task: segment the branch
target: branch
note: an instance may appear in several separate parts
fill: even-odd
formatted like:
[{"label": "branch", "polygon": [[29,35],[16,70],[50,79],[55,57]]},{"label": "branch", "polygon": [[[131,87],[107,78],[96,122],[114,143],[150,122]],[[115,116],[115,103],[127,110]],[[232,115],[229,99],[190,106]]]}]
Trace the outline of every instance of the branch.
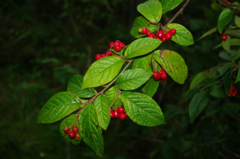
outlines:
[{"label": "branch", "polygon": [[110,106],[110,110],[111,108],[118,98],[121,92],[118,88],[118,92],[116,97],[112,104]]},{"label": "branch", "polygon": [[232,6],[223,0],[217,0],[215,1],[221,4],[227,8],[231,10],[236,10],[236,13],[240,14],[240,10],[238,9],[233,8]]},{"label": "branch", "polygon": [[130,60],[129,62],[125,67],[114,80],[107,85],[103,90],[98,93],[93,97],[85,103],[82,105],[82,107],[77,114],[77,116],[75,120],[74,125],[75,127],[76,121],[78,118],[81,112],[84,108],[85,106],[91,102],[97,97],[101,94],[105,92],[103,91],[105,91],[116,81],[119,76],[120,75],[125,71],[134,60]]},{"label": "branch", "polygon": [[191,0],[187,0],[186,2],[182,7],[174,16],[165,26],[166,26],[171,23],[176,19],[179,14],[182,14],[183,11],[187,5],[190,1]]}]

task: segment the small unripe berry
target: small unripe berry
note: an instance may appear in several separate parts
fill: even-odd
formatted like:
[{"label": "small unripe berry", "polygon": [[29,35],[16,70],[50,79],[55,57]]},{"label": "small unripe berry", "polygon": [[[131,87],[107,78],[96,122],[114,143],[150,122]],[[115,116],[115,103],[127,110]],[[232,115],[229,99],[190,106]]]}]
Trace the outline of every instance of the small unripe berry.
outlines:
[{"label": "small unripe berry", "polygon": [[173,35],[177,34],[176,33],[176,30],[174,29],[170,29],[170,33]]},{"label": "small unripe berry", "polygon": [[119,117],[122,121],[123,120],[128,116],[124,113],[120,113]]},{"label": "small unripe berry", "polygon": [[119,45],[115,45],[114,48],[114,50],[118,52],[121,51],[121,47]]},{"label": "small unripe berry", "polygon": [[114,42],[111,42],[109,45],[110,48],[113,48],[114,46]]},{"label": "small unripe berry", "polygon": [[114,113],[111,109],[110,114],[110,118],[113,118],[114,117]]},{"label": "small unripe berry", "polygon": [[222,35],[221,39],[224,41],[228,40],[227,39],[227,35],[223,34],[225,35]]},{"label": "small unripe berry", "polygon": [[138,31],[140,33],[142,33],[143,29],[141,28],[139,28]]},{"label": "small unripe berry", "polygon": [[157,32],[157,36],[161,39],[162,38],[164,38],[164,32],[165,31],[161,30]]},{"label": "small unripe berry", "polygon": [[121,42],[120,40],[116,40],[114,43],[114,44],[119,46]]},{"label": "small unripe berry", "polygon": [[146,34],[147,32],[147,28],[143,28],[142,33],[142,34]]},{"label": "small unripe berry", "polygon": [[149,31],[148,29],[146,35],[148,35],[148,37],[151,33],[150,29]]},{"label": "small unripe berry", "polygon": [[106,52],[106,56],[111,56],[111,52],[109,50],[107,51]]},{"label": "small unripe berry", "polygon": [[78,130],[79,130],[77,126],[74,126],[73,129],[74,132],[78,132]]},{"label": "small unripe berry", "polygon": [[123,113],[124,112],[124,108],[122,107],[120,107],[116,110],[120,113]]},{"label": "small unripe berry", "polygon": [[67,134],[70,130],[71,129],[67,126],[64,127],[64,132]]},{"label": "small unripe berry", "polygon": [[76,134],[75,133],[74,131],[69,131],[68,135],[69,135],[70,138],[74,138]]},{"label": "small unripe berry", "polygon": [[162,42],[166,42],[167,38],[166,40],[166,37],[164,37],[160,39]]},{"label": "small unripe berry", "polygon": [[97,60],[101,59],[101,55],[99,54],[97,54],[95,59]]},{"label": "small unripe berry", "polygon": [[154,34],[152,34],[152,33],[147,36],[151,38],[156,38]]},{"label": "small unripe berry", "polygon": [[119,117],[119,114],[117,110],[113,110],[114,117],[117,118]]},{"label": "small unripe berry", "polygon": [[124,49],[125,48],[125,44],[121,42],[119,46],[122,48],[120,49]]},{"label": "small unripe berry", "polygon": [[75,138],[77,141],[80,140],[80,134],[77,133],[75,137]]},{"label": "small unripe berry", "polygon": [[168,31],[165,35],[166,40],[168,40],[172,38],[172,34],[169,32]]}]

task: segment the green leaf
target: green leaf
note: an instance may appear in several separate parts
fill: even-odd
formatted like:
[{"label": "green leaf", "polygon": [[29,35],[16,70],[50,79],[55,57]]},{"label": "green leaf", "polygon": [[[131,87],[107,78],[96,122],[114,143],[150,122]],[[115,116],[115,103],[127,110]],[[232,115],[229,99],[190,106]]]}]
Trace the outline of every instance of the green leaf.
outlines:
[{"label": "green leaf", "polygon": [[219,55],[221,58],[226,60],[231,61],[231,58],[228,52],[224,51],[221,51]]},{"label": "green leaf", "polygon": [[189,107],[189,114],[191,123],[193,122],[196,117],[200,114],[207,105],[208,103],[208,99],[207,92],[203,91],[200,92],[195,95],[194,96],[191,101]]},{"label": "green leaf", "polygon": [[240,17],[236,15],[235,16],[235,23],[239,28],[240,26]]},{"label": "green leaf", "polygon": [[95,95],[95,90],[92,88],[87,89],[83,90],[81,90],[82,88],[83,78],[85,78],[81,75],[75,75],[71,77],[68,84],[67,89],[68,92],[71,92],[76,95],[82,98],[87,98],[91,97]]},{"label": "green leaf", "polygon": [[163,13],[163,14],[168,12],[168,11],[172,10],[178,6],[183,0],[161,0],[162,7]]},{"label": "green leaf", "polygon": [[110,120],[110,105],[104,95],[99,95],[96,99],[94,103],[96,108],[97,115],[99,123],[100,126],[105,130],[106,130],[109,124]]},{"label": "green leaf", "polygon": [[225,33],[227,35],[235,37],[239,37],[240,39],[240,29],[236,29],[234,30],[230,30]]},{"label": "green leaf", "polygon": [[230,44],[231,45],[236,45],[234,46],[240,45],[240,39],[231,39]]},{"label": "green leaf", "polygon": [[214,28],[210,30],[201,36],[198,40],[199,40],[217,31],[217,28]]},{"label": "green leaf", "polygon": [[173,51],[167,50],[158,50],[154,52],[153,56],[156,61],[161,65],[168,74],[168,75],[172,77],[173,80],[180,84],[183,84],[185,81],[187,77],[188,73],[188,69],[183,58],[177,53]]},{"label": "green leaf", "polygon": [[84,78],[82,86],[82,90],[86,88],[93,87],[97,87],[105,84],[113,80],[118,74],[124,62],[124,60],[118,57],[112,56],[108,57],[106,57],[99,60],[98,60],[91,65],[86,74]]},{"label": "green leaf", "polygon": [[216,76],[218,71],[218,66],[214,66],[216,67],[213,67],[203,72],[203,75],[208,78],[212,78]]},{"label": "green leaf", "polygon": [[221,98],[226,97],[226,96],[223,90],[220,86],[216,85],[215,85],[211,87],[210,90],[210,95],[214,96],[212,97]]},{"label": "green leaf", "polygon": [[206,78],[203,73],[204,72],[201,72],[197,74],[193,79],[190,85],[189,91],[190,90],[194,90],[192,89],[196,88],[196,86],[200,84],[200,83],[206,79]]},{"label": "green leaf", "polygon": [[[74,125],[75,120],[77,117],[77,115],[75,114],[73,114],[69,116],[62,121],[60,125],[60,132],[63,138],[68,142],[70,142],[74,144],[75,145],[79,144],[81,140],[81,139],[79,140],[74,139],[76,138],[71,139],[73,138],[70,138],[68,134],[65,134],[64,129],[65,126],[68,126],[71,130]],[[77,125],[79,129],[80,127],[78,120],[76,120],[76,127]],[[80,134],[80,129],[78,133]]]},{"label": "green leaf", "polygon": [[148,55],[140,58],[135,59],[132,65],[133,70],[134,69],[138,68],[143,69],[148,71],[152,71],[152,67],[150,66],[152,66],[152,62],[150,61],[152,61],[151,54]]},{"label": "green leaf", "polygon": [[184,46],[188,46],[194,44],[193,36],[192,35],[190,31],[183,26],[179,24],[173,23],[172,23],[167,26],[167,27],[171,29],[175,29],[176,30],[176,34],[174,35],[172,35],[172,39],[171,40],[179,44]]},{"label": "green leaf", "polygon": [[222,80],[223,78],[223,84],[226,96],[228,96],[230,85],[231,87],[231,78],[232,70],[230,70],[223,76]]},{"label": "green leaf", "polygon": [[231,64],[226,64],[228,65],[224,65],[218,68],[218,71],[221,76],[225,74],[225,72],[233,65]]},{"label": "green leaf", "polygon": [[82,136],[83,141],[94,150],[94,151],[98,156],[103,157],[104,153],[104,146],[102,134],[102,131],[98,121],[96,109],[93,103],[91,102],[85,106],[80,114],[79,119],[80,125],[81,125],[80,129]]},{"label": "green leaf", "polygon": [[225,8],[221,13],[218,20],[217,27],[220,34],[221,34],[226,26],[231,20],[234,14],[234,9],[233,11],[229,10],[231,9]]},{"label": "green leaf", "polygon": [[150,79],[146,84],[141,90],[143,93],[151,97],[153,97],[153,96],[156,92],[159,86],[160,80],[154,80],[154,78],[150,78]]},{"label": "green leaf", "polygon": [[60,92],[62,93],[58,93],[51,97],[43,107],[40,112],[38,116],[37,123],[50,123],[55,122],[63,118],[81,107],[80,101],[77,96],[69,92]]},{"label": "green leaf", "polygon": [[220,43],[220,44],[214,47],[213,50],[214,50],[218,48],[222,47],[222,43]]},{"label": "green leaf", "polygon": [[127,48],[124,54],[127,59],[128,59],[139,56],[144,55],[156,49],[162,42],[159,40],[152,38],[147,37],[145,38],[138,39],[132,42]]},{"label": "green leaf", "polygon": [[147,71],[143,69],[130,69],[126,71],[119,76],[116,81],[116,84],[119,89],[126,90],[133,90],[139,87],[149,80],[149,79],[153,74],[153,72]]},{"label": "green leaf", "polygon": [[140,125],[147,126],[156,126],[165,123],[163,114],[160,108],[156,102],[150,97],[144,94],[131,92],[122,92],[120,95],[120,97],[124,105],[126,112],[131,119],[136,123]]},{"label": "green leaf", "polygon": [[223,41],[222,40],[222,45],[225,50],[229,52],[232,51],[230,49],[230,45],[231,37],[229,36],[227,36],[227,40]]},{"label": "green leaf", "polygon": [[237,78],[235,82],[236,83],[240,81],[240,69],[238,69],[238,73]]},{"label": "green leaf", "polygon": [[[132,35],[136,38],[140,38],[144,36],[145,36],[147,35],[138,32],[139,27],[140,28],[144,28],[148,23],[148,22],[144,17],[140,16],[136,18],[133,24],[131,31],[131,35]],[[151,31],[151,33],[152,33],[157,30],[158,26],[154,24],[149,24],[147,27],[147,29]]]},{"label": "green leaf", "polygon": [[138,12],[139,12],[147,19],[152,22],[159,22],[162,16],[162,7],[161,3],[157,0],[153,0],[149,1],[146,1],[146,2],[139,5],[137,7]]},{"label": "green leaf", "polygon": [[121,106],[122,106],[122,101],[118,98],[116,102],[115,103],[114,101],[117,97],[118,92],[118,88],[115,86],[112,87],[107,91],[106,92],[104,95],[105,95],[105,97],[108,101],[108,102],[110,105],[114,102],[114,103],[112,107],[113,108],[117,108]]}]

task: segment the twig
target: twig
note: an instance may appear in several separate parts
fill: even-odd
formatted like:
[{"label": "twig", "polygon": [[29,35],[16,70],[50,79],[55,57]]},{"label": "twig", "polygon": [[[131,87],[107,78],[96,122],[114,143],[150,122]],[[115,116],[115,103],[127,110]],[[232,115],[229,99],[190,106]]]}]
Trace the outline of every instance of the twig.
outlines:
[{"label": "twig", "polygon": [[226,138],[222,138],[224,139],[221,139],[207,143],[201,144],[199,145],[202,146],[211,145],[216,143],[220,143],[226,140]]},{"label": "twig", "polygon": [[118,92],[116,97],[112,104],[110,106],[110,110],[111,108],[118,98],[121,92],[118,88]]},{"label": "twig", "polygon": [[76,125],[76,121],[78,118],[81,112],[87,104],[91,102],[97,97],[101,94],[105,92],[104,91],[108,89],[117,79],[119,76],[120,75],[125,71],[134,60],[130,60],[129,62],[125,67],[113,81],[106,86],[103,90],[98,93],[93,97],[85,103],[82,105],[82,107],[77,114],[77,116],[74,123],[74,127]]},{"label": "twig", "polygon": [[240,12],[239,8],[237,9],[234,8],[229,4],[223,0],[217,0],[217,2],[221,4],[227,8],[231,10],[236,10],[236,13],[239,14],[240,14]]},{"label": "twig", "polygon": [[185,8],[190,1],[191,0],[187,0],[186,2],[182,7],[174,16],[165,26],[166,26],[171,23],[176,19],[178,15],[182,13]]}]

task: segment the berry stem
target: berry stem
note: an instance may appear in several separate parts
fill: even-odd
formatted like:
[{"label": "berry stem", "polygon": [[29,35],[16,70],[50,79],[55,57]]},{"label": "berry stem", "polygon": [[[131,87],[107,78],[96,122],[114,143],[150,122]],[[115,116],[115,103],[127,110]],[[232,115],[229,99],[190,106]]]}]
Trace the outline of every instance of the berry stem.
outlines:
[{"label": "berry stem", "polygon": [[181,15],[183,11],[187,5],[190,1],[191,0],[187,0],[186,2],[182,7],[174,16],[165,26],[166,26],[174,21],[179,15],[180,13]]},{"label": "berry stem", "polygon": [[103,92],[105,91],[116,81],[120,74],[121,75],[124,71],[125,73],[125,71],[134,60],[130,60],[129,62],[125,67],[114,80],[107,85],[103,90],[99,92],[93,97],[87,101],[87,102],[83,104],[80,110],[78,111],[77,116],[74,123],[74,126],[76,126],[76,120],[78,119],[81,112],[86,105],[91,102],[97,97],[101,94],[105,93]]}]

